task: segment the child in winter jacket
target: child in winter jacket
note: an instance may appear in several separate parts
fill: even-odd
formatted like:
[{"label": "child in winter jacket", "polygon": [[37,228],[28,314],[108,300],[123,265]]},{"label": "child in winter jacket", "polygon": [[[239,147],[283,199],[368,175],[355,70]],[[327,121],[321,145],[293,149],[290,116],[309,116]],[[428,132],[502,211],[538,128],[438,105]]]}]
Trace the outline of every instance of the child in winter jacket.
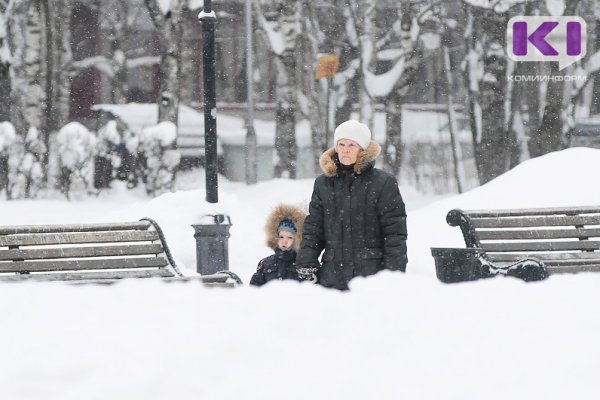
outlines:
[{"label": "child in winter jacket", "polygon": [[302,237],[302,228],[306,215],[300,208],[290,205],[280,204],[273,210],[269,216],[265,227],[265,231],[267,235],[267,245],[275,251],[274,254],[261,260],[258,264],[257,270],[253,275],[250,282],[251,285],[261,286],[269,281],[274,280],[290,279],[299,280],[298,274],[293,264],[296,258],[296,253],[299,248]]}]

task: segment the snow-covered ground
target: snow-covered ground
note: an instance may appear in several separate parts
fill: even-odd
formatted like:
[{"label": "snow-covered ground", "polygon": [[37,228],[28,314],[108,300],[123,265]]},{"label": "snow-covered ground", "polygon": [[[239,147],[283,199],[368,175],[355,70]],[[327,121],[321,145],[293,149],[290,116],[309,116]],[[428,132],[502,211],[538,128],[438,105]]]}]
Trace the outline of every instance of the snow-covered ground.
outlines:
[{"label": "snow-covered ground", "polygon": [[[437,281],[429,247],[464,247],[459,229],[446,226],[445,215],[451,208],[526,207],[600,204],[600,189],[596,176],[600,168],[600,150],[577,148],[554,153],[524,163],[496,180],[462,195],[443,198],[424,197],[407,187],[401,187],[408,208],[409,260],[407,274],[388,272],[351,282],[351,291],[343,293],[308,284],[277,282],[261,288],[242,287],[232,290],[206,288],[195,282],[175,283],[140,279],[108,285],[74,285],[63,283],[5,283],[0,285],[0,399],[365,399],[443,399],[598,398],[600,365],[600,319],[595,316],[600,305],[600,273],[554,276],[543,282],[529,283],[503,277],[448,286]],[[277,202],[308,203],[313,180],[274,180],[251,186],[220,181],[220,201],[216,206],[205,202],[203,170],[181,176],[178,191],[150,200],[140,191],[128,191],[118,186],[101,196],[67,202],[59,198],[1,202],[2,225],[133,220],[147,216],[159,221],[178,263],[186,274],[195,274],[195,251],[192,224],[207,214],[224,213],[231,216],[230,267],[247,283],[259,259],[270,254],[261,231],[267,213]]]}]

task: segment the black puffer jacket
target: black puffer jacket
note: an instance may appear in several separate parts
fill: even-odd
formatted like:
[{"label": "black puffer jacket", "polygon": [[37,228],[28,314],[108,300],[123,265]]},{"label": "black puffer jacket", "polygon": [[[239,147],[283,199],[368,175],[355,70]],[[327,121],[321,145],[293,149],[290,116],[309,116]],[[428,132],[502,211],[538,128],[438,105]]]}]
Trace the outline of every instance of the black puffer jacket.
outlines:
[{"label": "black puffer jacket", "polygon": [[353,170],[345,171],[339,162],[334,147],[323,154],[320,160],[321,166],[325,173],[316,179],[310,205],[309,213],[304,224],[304,237],[296,261],[296,267],[319,266],[318,257],[324,249],[321,260],[322,264],[317,273],[320,284],[344,290],[348,288],[347,284],[353,277],[372,275],[383,269],[405,271],[407,262],[406,249],[407,230],[405,206],[399,191],[396,179],[391,175],[372,166],[381,149],[377,142],[371,141],[369,147],[361,152]]},{"label": "black puffer jacket", "polygon": [[253,275],[250,282],[251,285],[260,286],[272,280],[277,280],[288,279],[299,280],[298,274],[293,265],[297,253],[293,250],[284,251],[278,248],[277,247],[274,254],[261,260],[258,265],[257,270]]}]

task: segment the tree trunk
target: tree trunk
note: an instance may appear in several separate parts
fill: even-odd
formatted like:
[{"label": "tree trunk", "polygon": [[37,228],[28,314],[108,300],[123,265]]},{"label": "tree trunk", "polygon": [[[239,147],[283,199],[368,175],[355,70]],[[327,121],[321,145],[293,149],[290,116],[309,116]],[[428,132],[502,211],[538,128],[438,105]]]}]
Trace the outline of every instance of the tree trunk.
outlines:
[{"label": "tree trunk", "polygon": [[[540,126],[530,132],[530,139],[528,143],[529,151],[531,157],[537,157],[563,148],[563,130],[566,117],[566,113],[564,110],[564,93],[566,85],[570,84],[569,82],[549,80],[547,85],[546,94],[546,101]],[[576,10],[579,4],[580,0],[565,0],[565,9],[563,15],[576,15]],[[549,76],[555,76],[565,75],[558,68],[558,63],[554,62],[549,63]]]},{"label": "tree trunk", "polygon": [[[600,114],[600,77],[597,76],[593,78],[592,87],[592,101],[590,107],[590,115]],[[595,22],[593,46],[592,51],[600,51],[600,21],[596,20]],[[588,55],[590,51],[588,48]]]},{"label": "tree trunk", "polygon": [[470,130],[472,135],[473,151],[478,177],[478,182],[482,181],[481,172],[483,168],[480,164],[481,158],[478,144],[481,140],[481,109],[479,104],[478,79],[477,73],[480,54],[476,45],[475,22],[475,18],[470,7],[466,7],[466,27],[465,38],[466,50],[464,74],[464,79],[467,89],[467,110]]},{"label": "tree trunk", "polygon": [[403,72],[396,81],[392,83],[394,86],[393,90],[385,97],[386,113],[386,139],[383,153],[384,161],[384,168],[398,178],[402,164],[402,107],[411,85],[417,80],[415,79],[421,55],[416,47],[416,43],[412,40],[410,32],[412,27],[412,15],[409,2],[402,2],[400,5],[400,32],[398,36],[400,46],[396,48],[403,51],[404,63],[404,68]]},{"label": "tree trunk", "polygon": [[[41,131],[41,139],[46,149],[49,149],[49,139],[51,132],[56,132],[67,123],[69,110],[70,79],[68,73],[70,69],[72,59],[70,45],[70,30],[71,2],[67,0],[44,0],[42,9],[45,21],[46,41],[46,53],[44,58],[46,62],[46,81],[44,82],[47,101],[45,105]],[[48,152],[42,156],[42,161],[45,181],[48,177]]]},{"label": "tree trunk", "polygon": [[6,101],[10,98],[11,89],[10,70],[10,60],[11,56],[9,50],[6,24],[7,26],[6,9],[0,2],[0,93],[2,93],[4,98],[0,103],[0,122],[10,120],[10,101]]},{"label": "tree trunk", "polygon": [[10,101],[6,101],[10,98],[11,89],[10,68],[10,64],[7,62],[2,62],[0,59],[0,93],[3,93],[4,99],[0,103],[0,122],[10,120],[11,110],[10,105]]},{"label": "tree trunk", "polygon": [[497,56],[492,56],[483,62],[487,65],[486,74],[490,74],[494,80],[480,82],[480,99],[482,122],[482,134],[478,154],[481,158],[479,164],[482,168],[481,183],[485,183],[507,171],[510,166],[510,158],[509,133],[505,126],[505,117],[506,75],[506,60]]},{"label": "tree trunk", "polygon": [[7,198],[26,197],[35,197],[38,191],[44,184],[48,172],[47,163],[48,159],[47,146],[50,129],[58,127],[66,118],[68,95],[64,95],[63,78],[67,76],[64,59],[70,60],[70,52],[63,48],[68,41],[67,33],[70,16],[69,7],[60,0],[31,0],[17,3],[12,12],[9,30],[9,36],[14,52],[12,67],[11,118],[19,139],[11,157],[10,181],[7,191]]},{"label": "tree trunk", "polygon": [[395,176],[399,175],[402,163],[402,99],[400,95],[397,94],[389,96],[386,103],[386,136],[383,155],[385,169],[390,173]]},{"label": "tree trunk", "polygon": [[197,19],[182,18],[181,25],[183,45],[181,47],[180,76],[179,103],[190,105],[194,97],[194,65],[198,64],[196,61],[201,55],[194,44],[198,40],[193,38],[193,34],[194,30],[192,24],[198,24]]},{"label": "tree trunk", "polygon": [[[527,105],[527,111],[528,125],[529,129],[528,133],[529,139],[534,135],[540,125],[541,108],[540,99],[540,83],[531,81],[532,82],[521,82],[520,85],[523,85],[523,98]],[[540,69],[537,63],[530,62],[528,63],[522,63],[527,74],[535,76],[540,73]]]},{"label": "tree trunk", "polygon": [[[361,75],[364,75],[363,71],[368,71],[374,74],[377,61],[376,30],[375,21],[375,13],[376,15],[375,2],[368,0],[351,0],[350,3],[353,11],[355,11],[355,18],[357,30],[359,36],[360,56],[360,67]],[[373,124],[375,112],[375,100],[370,95],[366,86],[366,80],[362,77],[359,93],[360,120],[373,130]]]},{"label": "tree trunk", "polygon": [[149,11],[155,26],[159,30],[161,48],[159,72],[160,84],[158,103],[158,122],[169,121],[177,124],[181,72],[180,74],[182,18],[182,11],[186,2],[183,0],[171,0],[170,5],[170,9],[167,13],[163,15],[158,5],[157,0],[144,0]]},{"label": "tree trunk", "polygon": [[[313,156],[313,173],[319,174],[320,169],[319,156],[327,150],[329,131],[328,121],[332,124],[330,112],[334,105],[330,103],[332,91],[332,78],[315,79],[315,70],[320,53],[333,53],[333,46],[331,42],[331,32],[322,32],[317,15],[323,10],[317,10],[314,3],[307,0],[303,0],[302,4],[303,18],[303,39],[305,58],[303,69],[303,74],[306,78],[308,89],[308,113],[307,117],[310,123],[311,131],[311,140]],[[328,12],[327,17],[330,21],[335,19],[331,7],[323,12]],[[336,26],[327,26],[332,31]]]},{"label": "tree trunk", "polygon": [[45,80],[45,73],[41,67],[41,57],[43,38],[43,23],[39,0],[33,0],[21,3],[19,8],[15,10],[15,17],[9,28],[14,50],[13,65],[14,76],[12,95],[12,103],[14,107],[11,113],[12,121],[18,135],[24,137],[31,126],[39,129],[42,125],[42,113],[46,103],[45,88],[43,84]]},{"label": "tree trunk", "polygon": [[296,71],[296,52],[299,33],[297,28],[300,24],[300,2],[293,0],[284,0],[277,3],[279,12],[278,21],[283,40],[283,51],[275,60],[277,71],[277,78],[276,95],[277,99],[275,148],[277,155],[274,172],[275,177],[283,177],[296,178],[296,157],[297,153],[295,131],[297,100]]},{"label": "tree trunk", "polygon": [[[311,140],[313,156],[313,173],[318,173],[320,170],[319,158],[322,153],[327,150],[328,145],[327,138],[327,115],[330,105],[326,98],[330,95],[331,79],[322,79],[318,81],[314,79],[314,71],[310,70],[306,71],[308,83],[308,119],[310,124],[311,134]],[[310,49],[312,62],[308,65],[312,66],[316,65],[317,54],[316,49]]]},{"label": "tree trunk", "polygon": [[[563,126],[563,112],[564,86],[563,82],[557,82],[549,81],[546,93],[546,103],[541,123],[538,129],[533,130],[530,135],[529,146],[529,150],[531,158],[540,156],[561,149],[561,142]],[[551,63],[550,68],[550,76],[556,76],[561,75],[558,69],[558,63]]]},{"label": "tree trunk", "polygon": [[177,11],[173,11],[170,16],[166,18],[166,22],[161,39],[161,49],[162,47],[160,66],[160,88],[159,111],[159,122],[165,121],[169,121],[177,124],[177,116],[179,102],[180,76],[180,58],[181,50],[180,45],[181,39],[180,30],[181,28],[179,14]]},{"label": "tree trunk", "polygon": [[328,143],[333,141],[333,131],[335,127],[351,118],[353,104],[358,90],[358,76],[357,71],[359,66],[357,62],[353,62],[356,51],[356,48],[351,47],[347,42],[346,45],[340,48],[340,71],[333,80],[333,85],[331,98],[330,102],[333,103],[334,111],[335,121],[331,121],[333,126],[330,126],[330,134],[327,139]]},{"label": "tree trunk", "polygon": [[112,90],[111,92],[112,102],[116,104],[122,104],[126,103],[129,90],[127,80],[128,69],[126,52],[129,39],[129,33],[130,25],[128,21],[130,10],[128,1],[115,2],[113,5],[119,7],[118,12],[108,16],[109,20],[114,18],[114,22],[111,27],[111,35],[113,39],[111,42],[112,56],[111,64],[114,71],[111,81]]},{"label": "tree trunk", "polygon": [[296,61],[294,52],[286,51],[282,57],[278,57],[275,61],[278,72],[277,77],[277,104],[275,120],[276,120],[276,129],[275,148],[277,155],[274,172],[275,177],[287,177],[292,179],[296,177],[296,149],[295,130],[297,98],[295,74]]},{"label": "tree trunk", "polygon": [[[500,14],[486,10],[481,10],[479,15],[475,16],[471,40],[482,40],[479,38],[487,38],[481,43],[482,49],[483,75],[477,84],[478,88],[470,88],[471,102],[471,118],[478,119],[480,114],[481,124],[481,131],[474,135],[476,139],[474,143],[476,162],[481,184],[485,183],[510,170],[513,138],[513,132],[505,125],[508,120],[506,113],[511,109],[505,102],[507,98],[507,61],[504,53],[505,43],[505,30],[508,19],[508,15],[504,13]],[[477,121],[473,121],[472,126],[477,126]],[[478,104],[481,111],[476,110]],[[472,42],[471,49],[475,47]]]}]

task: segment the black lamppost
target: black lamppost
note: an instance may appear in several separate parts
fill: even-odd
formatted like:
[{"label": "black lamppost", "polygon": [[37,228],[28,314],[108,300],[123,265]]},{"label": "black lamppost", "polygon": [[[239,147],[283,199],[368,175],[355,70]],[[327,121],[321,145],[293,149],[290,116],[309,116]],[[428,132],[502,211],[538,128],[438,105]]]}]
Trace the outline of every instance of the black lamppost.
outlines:
[{"label": "black lamppost", "polygon": [[218,203],[218,175],[216,121],[216,101],[215,78],[215,35],[216,15],[211,8],[211,0],[204,0],[204,9],[200,13],[198,18],[202,25],[203,55],[204,108],[205,144],[206,199],[209,203]]}]

